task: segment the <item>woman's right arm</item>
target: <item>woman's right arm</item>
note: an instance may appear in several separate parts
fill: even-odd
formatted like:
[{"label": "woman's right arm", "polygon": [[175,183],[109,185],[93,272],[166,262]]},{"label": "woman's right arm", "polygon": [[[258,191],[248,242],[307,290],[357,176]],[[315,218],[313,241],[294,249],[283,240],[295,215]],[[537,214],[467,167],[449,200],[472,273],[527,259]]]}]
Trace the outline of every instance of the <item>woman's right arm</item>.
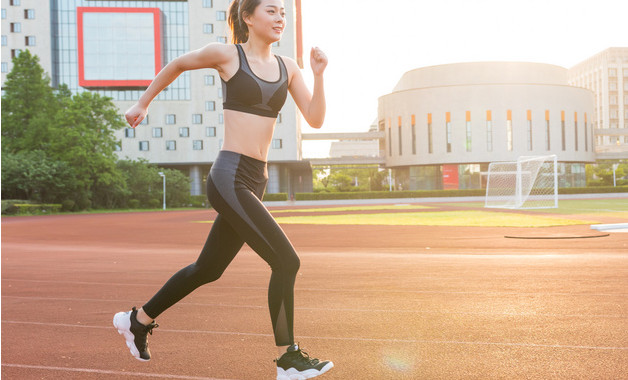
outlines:
[{"label": "woman's right arm", "polygon": [[125,117],[130,126],[134,128],[142,122],[146,115],[148,107],[154,98],[169,85],[180,75],[185,71],[206,68],[212,68],[223,72],[223,67],[232,57],[235,50],[232,46],[218,43],[211,43],[202,48],[187,53],[176,58],[167,64],[157,75],[135,105],[134,105],[125,113]]}]

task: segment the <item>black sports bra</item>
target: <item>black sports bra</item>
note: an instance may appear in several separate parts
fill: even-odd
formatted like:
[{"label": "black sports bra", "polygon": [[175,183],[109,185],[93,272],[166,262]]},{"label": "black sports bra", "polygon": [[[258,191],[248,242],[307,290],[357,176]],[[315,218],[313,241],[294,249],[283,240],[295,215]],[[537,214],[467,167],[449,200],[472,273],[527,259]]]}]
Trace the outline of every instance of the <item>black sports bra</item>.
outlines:
[{"label": "black sports bra", "polygon": [[288,79],[287,70],[281,57],[275,55],[278,61],[280,70],[280,78],[274,82],[268,82],[256,76],[251,69],[248,63],[245,53],[240,45],[236,44],[239,56],[239,69],[228,81],[224,81],[221,77],[223,93],[223,109],[233,110],[263,116],[276,118],[286,100],[288,87]]}]

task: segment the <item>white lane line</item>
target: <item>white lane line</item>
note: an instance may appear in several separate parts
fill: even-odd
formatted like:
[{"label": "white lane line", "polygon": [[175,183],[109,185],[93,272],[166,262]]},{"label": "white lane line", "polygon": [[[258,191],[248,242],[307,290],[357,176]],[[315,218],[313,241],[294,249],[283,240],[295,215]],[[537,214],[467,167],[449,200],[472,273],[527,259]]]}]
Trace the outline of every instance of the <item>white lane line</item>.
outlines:
[{"label": "white lane line", "polygon": [[[299,338],[307,339],[330,340],[353,341],[365,341],[391,343],[410,343],[433,344],[472,345],[488,345],[503,346],[526,347],[551,348],[572,349],[605,350],[628,350],[628,347],[591,346],[569,345],[556,345],[528,343],[506,342],[494,342],[460,341],[430,340],[408,339],[380,338],[348,337],[332,337],[310,336],[299,336]],[[272,334],[253,333],[243,332],[233,332],[202,330],[191,330],[163,329],[159,328],[160,332],[181,333],[218,335],[252,336],[265,337],[272,337]],[[112,327],[68,324],[35,322],[13,321],[3,320],[0,322],[10,324],[21,324],[47,326],[62,327],[74,327],[100,329],[112,329]]]},{"label": "white lane line", "polygon": [[122,376],[140,376],[150,378],[184,379],[189,380],[230,380],[228,379],[220,379],[216,378],[178,375],[151,373],[131,372],[117,371],[83,368],[61,367],[49,366],[33,365],[6,363],[0,364],[5,367],[28,369],[50,370],[57,371],[64,371],[100,374]]},{"label": "white lane line", "polygon": [[[513,291],[509,292],[473,291],[455,291],[433,290],[417,290],[395,289],[356,289],[312,288],[300,288],[296,287],[294,291],[331,292],[340,293],[344,292],[351,293],[400,293],[423,294],[448,294],[477,295],[544,295],[571,296],[628,297],[628,293],[571,293],[549,292],[521,292]],[[116,283],[96,282],[74,281],[41,280],[2,278],[2,281],[33,282],[38,283],[60,283],[78,285],[100,285],[115,286],[138,287],[143,286],[158,287],[163,285],[163,283],[158,284],[154,283],[149,284],[145,283],[136,284],[132,283]],[[261,290],[267,291],[267,286],[226,286],[210,285],[215,289],[238,289]]]},{"label": "white lane line", "polygon": [[[418,314],[441,315],[488,315],[546,317],[565,317],[594,318],[616,318],[623,319],[628,318],[628,315],[588,314],[567,314],[535,313],[531,312],[525,313],[472,312],[454,311],[444,311],[401,309],[366,309],[362,308],[304,307],[295,307],[295,310],[352,312],[359,313],[363,312],[382,313],[403,313]],[[119,303],[138,304],[142,302],[135,300],[105,299],[75,298],[45,297],[21,296],[2,295],[2,298],[7,298],[44,301],[61,301],[84,302],[100,302]],[[267,309],[268,305],[242,305],[218,303],[207,303],[179,301],[176,305],[200,306],[207,307],[243,308],[248,309]]]}]

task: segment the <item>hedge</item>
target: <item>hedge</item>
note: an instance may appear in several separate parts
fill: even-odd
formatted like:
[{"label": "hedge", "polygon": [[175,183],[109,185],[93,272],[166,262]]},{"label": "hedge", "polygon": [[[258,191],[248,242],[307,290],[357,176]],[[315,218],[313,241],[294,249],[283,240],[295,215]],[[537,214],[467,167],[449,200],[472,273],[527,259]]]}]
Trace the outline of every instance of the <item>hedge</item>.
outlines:
[{"label": "hedge", "polygon": [[428,190],[406,191],[394,191],[350,192],[315,193],[295,193],[295,200],[324,200],[347,199],[375,199],[398,198],[415,198],[438,197],[454,197],[477,196],[485,196],[485,189],[465,189],[463,190]]},{"label": "hedge", "polygon": [[286,193],[265,193],[263,197],[263,201],[287,201],[288,199],[288,194]]},{"label": "hedge", "polygon": [[[415,198],[438,197],[458,197],[485,196],[487,190],[483,189],[465,189],[461,190],[429,190],[407,191],[402,191],[352,192],[308,193],[295,193],[295,200],[326,200],[349,199],[375,199],[398,198]],[[620,186],[616,187],[608,186],[602,187],[566,188],[558,188],[558,194],[585,194],[608,193],[628,193],[628,186]]]},{"label": "hedge", "polygon": [[57,213],[61,211],[62,207],[62,204],[13,204],[17,209],[16,215],[36,215]]}]

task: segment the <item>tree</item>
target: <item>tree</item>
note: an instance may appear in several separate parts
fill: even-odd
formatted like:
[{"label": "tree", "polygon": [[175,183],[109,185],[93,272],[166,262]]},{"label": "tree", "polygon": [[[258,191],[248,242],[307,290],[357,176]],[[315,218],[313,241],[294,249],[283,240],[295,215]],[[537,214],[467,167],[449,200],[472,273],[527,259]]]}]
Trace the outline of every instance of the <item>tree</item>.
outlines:
[{"label": "tree", "polygon": [[45,149],[49,139],[48,128],[49,122],[56,112],[57,106],[52,89],[49,85],[50,79],[39,64],[39,57],[31,55],[30,50],[25,50],[13,59],[13,70],[7,74],[7,78],[3,86],[4,93],[1,105],[2,131],[2,152],[18,152],[24,150],[32,150]]},{"label": "tree", "polygon": [[157,173],[162,172],[166,175],[166,201],[168,206],[173,207],[178,207],[187,205],[190,201],[190,180],[185,174],[177,170],[171,169],[161,169],[145,160],[131,161],[133,160],[120,160],[117,164],[119,170],[123,173],[127,186],[128,193],[126,199],[128,204],[130,200],[135,200],[140,207],[151,207],[155,204],[160,205],[163,198],[163,178]]},{"label": "tree", "polygon": [[65,162],[53,160],[40,150],[34,151],[24,151],[16,153],[2,153],[2,199],[24,199],[47,203],[60,203],[70,194],[74,193],[75,189],[71,187],[75,184],[73,171]]},{"label": "tree", "polygon": [[619,164],[615,172],[615,177],[619,185],[625,181],[620,181],[628,172],[628,162],[622,161],[601,161],[594,165],[587,165],[586,167],[587,185],[592,186],[613,186],[613,164]]},{"label": "tree", "polygon": [[104,97],[89,92],[85,92],[72,96],[62,89],[57,95],[57,100],[61,106],[49,129],[52,137],[48,149],[49,154],[69,164],[75,172],[76,184],[80,191],[78,203],[88,200],[96,207],[114,207],[125,193],[124,177],[117,169],[116,164],[117,158],[114,153],[117,142],[113,132],[125,126],[118,110],[108,97]]}]

